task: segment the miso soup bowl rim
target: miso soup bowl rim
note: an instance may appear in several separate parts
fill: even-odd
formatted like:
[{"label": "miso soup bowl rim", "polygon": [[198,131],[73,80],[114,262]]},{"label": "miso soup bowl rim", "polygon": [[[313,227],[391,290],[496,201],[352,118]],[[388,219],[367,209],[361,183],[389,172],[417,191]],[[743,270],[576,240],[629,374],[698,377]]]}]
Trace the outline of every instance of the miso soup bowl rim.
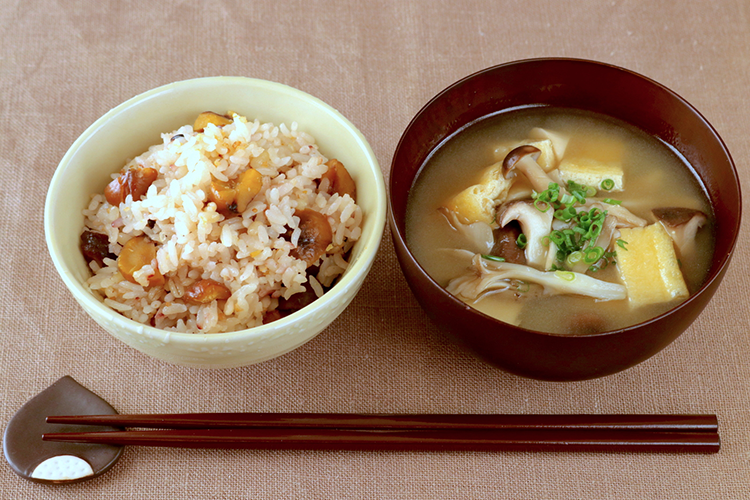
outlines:
[{"label": "miso soup bowl rim", "polygon": [[[45,237],[49,253],[55,268],[66,287],[87,312],[92,309],[98,317],[92,318],[102,326],[98,318],[106,318],[129,338],[141,337],[175,346],[221,346],[230,341],[263,339],[269,333],[275,334],[305,318],[324,313],[327,319],[338,306],[338,302],[348,296],[353,296],[361,286],[373,263],[381,241],[386,218],[386,191],[383,175],[373,150],[361,131],[339,111],[322,100],[296,88],[278,82],[241,76],[210,76],[172,82],[143,92],[128,99],[111,109],[92,123],[70,146],[56,168],[49,185],[45,202],[44,219]],[[354,245],[361,248],[357,258],[330,290],[314,303],[272,323],[230,332],[208,334],[176,332],[161,329],[140,323],[121,315],[98,299],[75,275],[62,257],[67,251],[55,235],[56,208],[64,197],[60,186],[66,173],[76,166],[72,164],[78,151],[114,119],[125,120],[131,110],[139,106],[165,106],[164,102],[181,92],[214,92],[221,86],[232,87],[245,87],[267,93],[280,100],[303,103],[307,112],[326,117],[328,123],[335,123],[347,132],[350,148],[355,148],[364,159],[361,170],[366,173],[367,189],[372,191],[372,208],[365,215],[369,220],[370,227]],[[224,364],[219,356],[214,362],[174,360],[171,354],[164,356],[154,354],[154,348],[143,349],[130,344],[145,353],[175,364],[198,367],[225,368],[250,364],[281,355],[288,351],[278,352],[256,361]],[[303,344],[318,333],[303,339]],[[313,129],[309,132],[318,139]]]},{"label": "miso soup bowl rim", "polygon": [[[733,228],[729,252],[719,256],[714,254],[711,260],[718,259],[718,265],[712,265],[713,271],[706,278],[700,288],[689,296],[686,300],[664,312],[647,320],[623,328],[592,333],[564,333],[546,332],[529,329],[501,321],[465,303],[448,292],[432,278],[415,256],[406,241],[405,233],[396,222],[391,197],[388,203],[388,215],[392,236],[398,240],[412,262],[442,297],[457,306],[469,310],[471,313],[497,324],[529,334],[554,337],[601,337],[624,333],[659,321],[677,311],[690,307],[692,303],[718,280],[722,279],[734,253],[741,223],[742,200],[741,193],[738,199],[738,214]],[[399,152],[411,130],[431,108],[441,101],[445,95],[466,82],[486,73],[513,66],[530,63],[541,63],[549,61],[583,63],[601,66],[626,73],[643,80],[665,92],[685,105],[700,119],[708,130],[713,134],[720,145],[730,165],[734,183],[739,191],[741,190],[739,178],[734,161],[724,141],[705,116],[680,95],[656,81],[637,72],[611,64],[587,59],[556,57],[546,57],[517,60],[488,67],[473,73],[451,84],[428,101],[410,121],[401,136],[394,152],[391,169],[395,167]],[[467,123],[440,140],[430,151],[415,175],[409,190],[413,188],[415,182],[428,159],[451,138],[472,125],[490,116],[517,109],[524,109],[536,106],[543,107],[551,107],[547,105],[531,102],[520,106],[502,109]],[[389,180],[389,193],[393,193],[393,177],[392,173]]]}]

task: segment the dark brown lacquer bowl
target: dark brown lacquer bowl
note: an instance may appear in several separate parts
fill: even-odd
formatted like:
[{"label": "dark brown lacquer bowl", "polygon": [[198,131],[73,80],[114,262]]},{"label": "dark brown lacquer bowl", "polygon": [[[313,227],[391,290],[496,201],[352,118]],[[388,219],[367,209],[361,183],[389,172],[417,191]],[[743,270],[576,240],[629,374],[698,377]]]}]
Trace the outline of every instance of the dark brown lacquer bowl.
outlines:
[{"label": "dark brown lacquer bowl", "polygon": [[[740,226],[741,200],[739,180],[731,156],[717,133],[701,114],[682,98],[658,83],[627,70],[593,61],[551,58],[519,61],[488,68],[455,83],[432,99],[414,118],[403,134],[394,155],[390,175],[389,220],[397,256],[410,288],[431,319],[451,336],[490,363],[512,373],[537,379],[565,381],[589,379],[619,372],[651,357],[677,338],[698,316],[715,292],[730,262]],[[532,331],[500,322],[469,307],[448,293],[429,277],[409,250],[405,236],[405,217],[410,190],[427,157],[449,136],[478,119],[505,110],[530,105],[540,105],[573,108],[601,113],[631,124],[671,145],[687,159],[704,186],[715,213],[715,255],[706,281],[700,290],[683,303],[658,317],[628,328],[596,334],[566,336]]]}]

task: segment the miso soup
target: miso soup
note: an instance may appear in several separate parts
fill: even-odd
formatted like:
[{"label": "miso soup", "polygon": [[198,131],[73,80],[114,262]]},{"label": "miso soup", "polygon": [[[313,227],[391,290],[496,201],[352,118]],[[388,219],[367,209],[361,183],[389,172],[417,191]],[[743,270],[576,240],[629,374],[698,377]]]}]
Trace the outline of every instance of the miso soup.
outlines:
[{"label": "miso soup", "polygon": [[713,251],[713,215],[706,194],[687,162],[671,147],[633,127],[600,115],[562,108],[532,107],[491,116],[467,126],[442,144],[425,162],[411,191],[407,210],[406,241],[423,268],[442,286],[459,299],[489,315],[527,329],[560,334],[583,334],[620,329],[646,320],[671,309],[700,288],[706,278]]}]

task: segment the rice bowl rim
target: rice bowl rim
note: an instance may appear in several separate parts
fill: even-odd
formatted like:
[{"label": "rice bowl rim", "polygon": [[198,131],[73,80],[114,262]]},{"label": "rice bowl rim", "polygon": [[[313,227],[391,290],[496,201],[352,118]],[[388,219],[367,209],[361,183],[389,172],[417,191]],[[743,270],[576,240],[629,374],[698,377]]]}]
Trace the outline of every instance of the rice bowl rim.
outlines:
[{"label": "rice bowl rim", "polygon": [[[310,315],[314,314],[347,293],[350,288],[360,286],[357,280],[369,271],[379,248],[385,226],[386,212],[386,195],[384,178],[376,157],[369,143],[355,125],[336,109],[318,98],[286,84],[248,77],[226,76],[216,76],[184,80],[163,85],[134,96],[108,111],[89,126],[71,145],[56,168],[48,188],[45,201],[44,220],[45,238],[48,250],[58,274],[77,300],[85,306],[111,319],[130,332],[158,339],[162,342],[192,344],[223,343],[238,337],[256,338],[279,331]],[[350,264],[332,288],[310,305],[271,323],[235,331],[219,333],[190,333],[159,329],[127,318],[95,298],[92,292],[76,279],[60,257],[64,252],[60,244],[53,237],[52,218],[64,174],[71,166],[71,160],[78,150],[113,118],[125,112],[138,103],[179,90],[194,87],[216,88],[227,85],[239,85],[261,90],[267,90],[288,98],[304,101],[332,119],[347,130],[360,152],[365,155],[368,174],[374,179],[366,179],[368,190],[374,191],[375,203],[373,209],[363,212],[362,235],[352,248],[365,247],[354,263]],[[315,137],[314,131],[303,130]]]}]

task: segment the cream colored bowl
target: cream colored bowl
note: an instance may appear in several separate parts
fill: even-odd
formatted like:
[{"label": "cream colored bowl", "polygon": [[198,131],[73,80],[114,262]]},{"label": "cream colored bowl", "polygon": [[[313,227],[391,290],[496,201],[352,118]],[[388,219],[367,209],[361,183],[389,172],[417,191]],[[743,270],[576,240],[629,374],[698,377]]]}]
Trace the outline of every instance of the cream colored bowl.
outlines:
[{"label": "cream colored bowl", "polygon": [[[384,230],[386,203],[385,186],[380,167],[369,144],[355,126],[331,106],[301,91],[278,83],[241,77],[210,77],[172,83],[141,94],[112,109],[89,127],[74,143],[62,159],[50,183],[45,206],[45,234],[50,255],[63,281],[86,312],[107,331],[127,344],[151,356],[180,365],[210,368],[226,368],[252,364],[273,358],[292,350],[313,338],[337,318],[357,293],[373,263]],[[78,246],[83,226],[82,210],[89,203],[91,193],[102,192],[110,178],[110,174],[119,170],[129,158],[136,156],[160,140],[160,134],[192,122],[201,111],[233,109],[252,119],[277,123],[296,121],[299,127],[314,136],[323,154],[339,159],[346,165],[357,185],[357,201],[364,213],[362,238],[354,245],[350,266],[336,285],[317,301],[297,312],[270,324],[231,333],[215,334],[189,334],[168,332],[129,320],[106,306],[83,284],[91,274]]]}]

